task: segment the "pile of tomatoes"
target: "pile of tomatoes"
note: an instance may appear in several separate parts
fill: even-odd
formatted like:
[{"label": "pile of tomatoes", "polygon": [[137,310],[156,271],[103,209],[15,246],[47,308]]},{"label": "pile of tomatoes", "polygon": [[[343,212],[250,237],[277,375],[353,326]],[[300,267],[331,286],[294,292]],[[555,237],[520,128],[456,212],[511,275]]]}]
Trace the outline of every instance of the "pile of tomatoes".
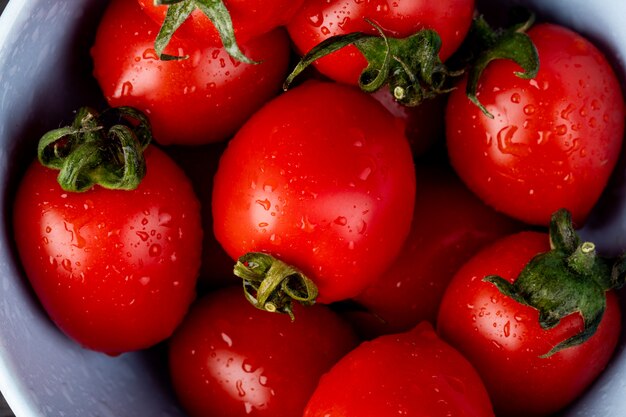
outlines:
[{"label": "pile of tomatoes", "polygon": [[[474,102],[467,97],[468,70],[441,71],[445,63],[458,61],[478,21],[473,0],[412,1],[336,0],[255,0],[155,2],[144,0],[111,0],[98,26],[92,50],[94,75],[114,113],[82,109],[72,124],[46,135],[18,190],[14,210],[16,240],[24,270],[47,313],[65,334],[86,348],[114,355],[167,343],[171,381],[183,409],[191,416],[353,417],[418,416],[545,416],[566,408],[595,380],[610,360],[620,335],[621,316],[614,289],[621,287],[625,266],[596,254],[593,242],[581,242],[574,228],[581,227],[603,191],[619,157],[624,131],[624,102],[618,80],[603,54],[584,37],[562,26],[543,22],[513,32],[531,40],[540,68],[530,75],[515,59],[488,60],[478,80]],[[358,43],[351,42],[312,63],[285,92],[282,85],[300,57],[323,42],[358,32],[384,46],[427,30],[436,33],[434,66],[451,84],[411,108],[397,102],[407,91],[396,88],[362,92],[365,71],[377,78]],[[431,74],[414,75],[405,58],[386,50],[382,55],[384,68],[402,68],[406,73],[391,72],[392,81],[428,80]]]}]

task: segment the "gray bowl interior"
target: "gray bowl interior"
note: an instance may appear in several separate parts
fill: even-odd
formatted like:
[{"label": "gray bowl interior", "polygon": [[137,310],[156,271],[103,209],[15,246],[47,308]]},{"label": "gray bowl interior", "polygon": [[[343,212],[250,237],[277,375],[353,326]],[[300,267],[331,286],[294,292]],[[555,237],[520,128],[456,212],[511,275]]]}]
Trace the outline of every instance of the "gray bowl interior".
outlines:
[{"label": "gray bowl interior", "polygon": [[[169,387],[163,366],[163,346],[145,352],[126,354],[114,358],[82,349],[62,335],[48,319],[33,295],[17,260],[12,237],[11,216],[12,198],[19,178],[34,153],[36,141],[46,131],[67,121],[72,111],[85,104],[101,108],[104,104],[92,77],[88,52],[99,17],[105,5],[106,0],[12,0],[0,17],[0,179],[0,203],[3,215],[0,227],[0,389],[18,417],[62,416],[71,417],[182,416]],[[548,0],[506,1],[486,0],[478,3],[483,11],[493,10],[491,3],[525,4],[536,10],[541,17],[564,24],[585,34],[609,55],[622,80],[626,81],[626,26],[622,22],[626,6],[621,0]],[[598,244],[600,251],[614,254],[626,249],[626,162],[623,157],[608,190],[582,233]],[[569,416],[623,416],[626,408],[626,353],[622,342],[609,368],[586,395],[563,414]]]}]

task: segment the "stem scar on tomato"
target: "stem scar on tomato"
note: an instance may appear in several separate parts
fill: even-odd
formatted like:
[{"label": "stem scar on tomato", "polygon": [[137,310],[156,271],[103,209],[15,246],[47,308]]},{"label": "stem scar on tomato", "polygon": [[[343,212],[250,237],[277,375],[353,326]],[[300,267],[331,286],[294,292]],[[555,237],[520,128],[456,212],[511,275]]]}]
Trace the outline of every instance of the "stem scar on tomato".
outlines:
[{"label": "stem scar on tomato", "polygon": [[77,113],[72,125],[49,131],[39,140],[37,153],[40,164],[51,169],[59,170],[58,183],[65,191],[76,192],[86,191],[96,184],[108,189],[127,190],[135,190],[147,172],[143,152],[152,140],[150,123],[145,114],[131,107],[108,108],[100,114],[90,107],[82,107]]},{"label": "stem scar on tomato", "polygon": [[234,268],[234,274],[238,277],[243,279],[244,294],[250,303],[261,310],[288,314],[294,320],[294,315],[292,311],[292,302],[297,301],[304,305],[313,305],[318,294],[317,286],[298,269],[268,254],[260,252],[251,252],[239,258]]},{"label": "stem scar on tomato", "polygon": [[163,51],[176,31],[189,17],[196,8],[201,10],[214,25],[219,35],[225,50],[235,59],[241,62],[249,64],[255,64],[259,62],[250,59],[242,52],[236,40],[231,17],[229,12],[222,0],[155,0],[155,5],[159,6],[164,5],[168,7],[165,19],[155,40],[155,50],[161,60],[170,60],[187,59],[187,56],[179,56],[164,54]]},{"label": "stem scar on tomato", "polygon": [[544,329],[553,328],[565,317],[573,313],[579,313],[583,319],[583,328],[581,332],[559,343],[541,357],[548,357],[564,349],[584,343],[596,332],[602,318],[606,305],[606,291],[621,288],[626,282],[626,256],[622,255],[615,259],[607,259],[597,255],[594,242],[582,242],[574,229],[569,211],[562,209],[553,214],[549,232],[551,250],[540,254],[532,258],[513,283],[497,275],[486,276],[483,280],[494,284],[501,293],[522,304],[527,305],[539,311],[539,324]]}]

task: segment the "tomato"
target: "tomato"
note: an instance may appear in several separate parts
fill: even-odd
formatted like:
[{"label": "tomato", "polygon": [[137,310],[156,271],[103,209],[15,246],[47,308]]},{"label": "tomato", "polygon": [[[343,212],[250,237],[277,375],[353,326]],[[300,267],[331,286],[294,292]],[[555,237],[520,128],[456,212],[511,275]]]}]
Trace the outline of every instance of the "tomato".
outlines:
[{"label": "tomato", "polygon": [[[401,38],[409,36],[422,29],[434,29],[443,40],[439,56],[442,60],[446,60],[459,47],[470,27],[474,10],[474,0],[446,0],[435,2],[424,0],[398,0],[394,1],[378,0],[355,1],[351,0],[306,0],[287,26],[290,36],[299,52],[303,54],[324,40],[336,35],[360,32],[378,34],[377,30],[367,20],[373,21],[383,29],[387,36]],[[349,46],[315,62],[316,68],[324,74],[337,81],[356,85],[360,74],[366,66],[365,57],[353,46]]]},{"label": "tomato", "polygon": [[568,29],[551,24],[538,24],[528,32],[538,51],[540,62],[539,72],[533,80],[520,78],[513,74],[520,68],[508,60],[493,61],[484,71],[478,87],[478,98],[494,117],[490,118],[466,98],[464,84],[450,94],[446,115],[447,139],[450,159],[462,179],[478,196],[498,210],[532,224],[546,225],[555,210],[567,207],[577,224],[582,225],[603,190],[619,156],[624,130],[624,104],[619,82],[604,55],[587,40]]},{"label": "tomato", "polygon": [[169,337],[184,316],[195,295],[195,287],[200,261],[202,233],[198,201],[186,176],[159,148],[149,147],[145,153],[147,174],[134,191],[108,190],[97,186],[83,193],[65,192],[56,181],[56,171],[45,168],[37,162],[30,165],[16,195],[13,216],[16,244],[26,274],[47,313],[63,332],[86,348],[113,354],[146,348]]},{"label": "tomato", "polygon": [[[229,12],[238,43],[245,43],[272,30],[289,22],[296,11],[302,4],[304,0],[224,0],[225,5]],[[184,22],[176,32],[176,36],[191,39],[203,39],[214,47],[222,44],[214,25],[200,9],[195,9],[188,20]],[[167,5],[155,5],[154,0],[137,0],[143,10],[153,21],[159,25],[163,23],[167,10]]]},{"label": "tomato", "polygon": [[311,81],[289,91],[270,102],[251,118],[230,142],[222,157],[214,180],[213,211],[215,236],[230,256],[236,259],[249,252],[266,252],[297,268],[314,281],[319,290],[319,302],[329,302],[355,296],[388,267],[398,253],[409,231],[415,196],[415,177],[411,152],[403,132],[404,126],[395,119],[374,99],[354,88],[333,83]]},{"label": "tomato", "polygon": [[236,286],[212,292],[198,302],[170,341],[169,362],[173,385],[181,403],[190,416],[218,416],[222,417],[251,416],[291,417],[300,415],[320,376],[355,345],[358,341],[349,326],[327,307],[319,305],[307,308],[296,306],[297,319],[293,322],[285,315],[270,314],[256,309],[247,302],[241,293],[241,286]]},{"label": "tomato", "polygon": [[434,324],[441,299],[448,284],[458,269],[483,246],[515,231],[520,231],[522,225],[498,213],[483,203],[464,186],[448,167],[421,162],[417,167],[417,182],[420,191],[416,199],[411,230],[400,254],[389,268],[371,285],[354,299],[366,311],[351,311],[350,315],[358,325],[361,332],[369,338],[377,335],[409,330],[423,320],[427,320]]},{"label": "tomato", "polygon": [[258,64],[246,64],[233,60],[224,49],[203,43],[199,40],[173,38],[165,51],[173,51],[177,55],[189,55],[188,59],[167,61],[159,60],[154,50],[154,37],[160,28],[142,12],[135,1],[114,0],[109,5],[99,25],[91,52],[94,64],[94,74],[110,106],[132,106],[147,114],[152,124],[155,140],[162,144],[197,144],[221,141],[230,137],[250,115],[266,101],[278,93],[287,69],[290,51],[288,37],[284,30],[278,29],[241,46],[243,50],[250,58],[264,62]]},{"label": "tomato", "polygon": [[345,417],[388,417],[401,415],[414,416],[493,416],[490,401],[480,378],[470,363],[458,352],[438,337],[428,323],[423,323],[408,332],[383,336],[362,344],[346,355],[322,377],[305,410],[304,417],[340,416]]},{"label": "tomato", "polygon": [[572,314],[562,319],[556,327],[544,330],[539,324],[539,314],[537,310],[500,293],[495,286],[481,278],[494,273],[512,282],[532,257],[550,249],[548,234],[535,232],[521,232],[502,239],[483,250],[462,267],[451,282],[443,298],[438,318],[438,330],[441,336],[465,355],[474,365],[482,377],[489,392],[497,414],[503,416],[544,416],[556,412],[572,402],[588,387],[606,366],[616,346],[621,328],[621,316],[615,292],[607,292],[606,309],[596,333],[584,343],[561,350],[548,357],[542,356],[563,340],[582,330],[582,317],[578,314]]}]

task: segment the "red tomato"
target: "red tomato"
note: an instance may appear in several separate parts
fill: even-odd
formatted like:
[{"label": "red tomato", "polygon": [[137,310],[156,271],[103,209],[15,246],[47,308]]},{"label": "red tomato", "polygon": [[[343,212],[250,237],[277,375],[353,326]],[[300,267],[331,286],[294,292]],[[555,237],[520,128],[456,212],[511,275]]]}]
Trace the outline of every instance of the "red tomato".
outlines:
[{"label": "red tomato", "polygon": [[267,313],[256,309],[247,302],[240,286],[214,291],[197,303],[170,342],[169,360],[173,385],[183,406],[191,417],[198,416],[242,417],[253,416],[290,417],[302,415],[302,411],[320,376],[357,344],[356,337],[348,325],[326,307],[319,305],[307,308],[296,306],[297,319],[292,322],[288,316]]},{"label": "red tomato", "polygon": [[83,193],[69,193],[62,190],[56,181],[56,172],[36,163],[31,165],[21,183],[15,200],[14,217],[15,240],[26,274],[45,309],[61,330],[86,348],[113,354],[146,348],[167,338],[181,321],[195,295],[195,287],[200,260],[202,234],[198,201],[187,179],[179,168],[160,150],[150,146],[145,153],[147,174],[135,191],[111,191],[97,186]]},{"label": "red tomato", "polygon": [[221,141],[233,134],[248,117],[270,98],[279,92],[287,70],[289,55],[289,44],[287,34],[282,30],[277,30],[255,39],[242,46],[244,53],[253,59],[263,61],[257,65],[238,62],[231,58],[225,50],[194,40],[173,38],[165,52],[174,51],[176,55],[188,55],[189,59],[168,61],[159,60],[154,50],[154,38],[159,29],[141,10],[137,2],[125,0],[112,0],[99,25],[95,42],[91,51],[94,63],[94,74],[110,106],[132,106],[147,114],[152,124],[155,140],[162,144],[197,144]]},{"label": "red tomato", "polygon": [[582,224],[603,190],[619,156],[624,130],[624,105],[619,82],[604,56],[588,41],[568,29],[550,24],[538,24],[528,32],[537,48],[541,64],[536,78],[527,80],[513,74],[521,69],[509,60],[493,61],[483,74],[478,87],[478,98],[495,118],[491,119],[466,98],[464,85],[452,92],[448,102],[446,118],[448,148],[451,162],[465,183],[485,201],[498,210],[532,224],[547,225],[552,213],[561,208],[568,208],[577,224]]},{"label": "red tomato", "polygon": [[332,416],[355,417],[436,416],[482,417],[494,415],[487,393],[475,369],[461,354],[437,337],[431,326],[425,322],[408,332],[394,335],[382,336],[370,342],[365,342],[345,356],[322,377],[305,410],[304,417],[321,417]]},{"label": "red tomato", "polygon": [[267,252],[299,269],[318,285],[320,302],[331,302],[356,295],[386,269],[398,253],[409,231],[415,196],[415,176],[410,149],[403,132],[404,127],[372,98],[354,88],[332,83],[309,82],[286,93],[269,103],[251,118],[230,142],[222,157],[215,179],[213,198],[214,231],[218,240],[234,259],[250,252]]},{"label": "red tomato", "polygon": [[506,216],[498,214],[472,194],[449,169],[438,165],[420,164],[417,168],[417,181],[420,190],[416,200],[411,231],[400,254],[389,269],[354,299],[365,308],[366,312],[351,312],[350,316],[358,323],[359,331],[368,337],[408,330],[424,320],[435,322],[441,299],[448,284],[458,269],[483,246],[515,231],[521,230],[521,225]]},{"label": "red tomato", "polygon": [[[377,31],[366,19],[374,22],[384,29],[387,36],[401,38],[409,36],[422,29],[434,29],[442,39],[440,58],[445,61],[459,46],[470,28],[474,10],[474,0],[445,0],[441,1],[415,0],[365,0],[361,1],[347,0],[305,0],[305,2],[287,26],[290,36],[299,52],[303,54],[324,40],[332,36],[357,32],[363,32],[377,35]],[[360,74],[366,66],[365,59],[355,46],[349,46],[326,57],[320,59],[314,64],[319,71],[337,81],[356,85]]]},{"label": "red tomato", "polygon": [[[245,43],[253,39],[289,22],[296,11],[302,4],[304,0],[224,0],[225,5],[229,12],[238,43]],[[188,20],[184,22],[176,32],[176,36],[189,39],[202,39],[212,46],[221,46],[221,40],[215,27],[203,12],[196,8]],[[160,26],[164,21],[168,6],[154,4],[154,0],[137,0],[144,12]]]},{"label": "red tomato", "polygon": [[614,292],[607,293],[607,306],[597,332],[583,344],[562,350],[548,357],[540,357],[560,342],[581,331],[583,323],[579,314],[568,315],[554,328],[545,330],[540,327],[538,311],[500,293],[494,285],[481,279],[487,275],[498,274],[512,283],[529,260],[537,254],[550,249],[548,234],[533,232],[522,232],[505,238],[482,251],[460,269],[448,288],[442,302],[438,319],[438,330],[442,337],[465,355],[481,374],[499,416],[545,416],[560,410],[579,396],[606,366],[616,346],[621,328],[621,315]]}]

